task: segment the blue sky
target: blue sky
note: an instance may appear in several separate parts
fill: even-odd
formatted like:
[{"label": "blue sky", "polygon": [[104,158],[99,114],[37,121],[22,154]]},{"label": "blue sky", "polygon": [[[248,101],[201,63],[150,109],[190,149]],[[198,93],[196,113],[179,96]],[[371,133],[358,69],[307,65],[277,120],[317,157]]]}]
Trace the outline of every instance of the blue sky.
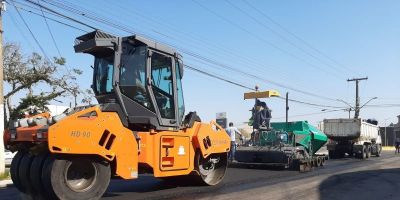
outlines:
[{"label": "blue sky", "polygon": [[[400,5],[400,1],[347,1],[343,0],[333,1],[263,1],[259,0],[235,1],[188,1],[184,0],[168,1],[119,1],[69,0],[65,2],[76,5],[97,16],[122,24],[135,32],[174,46],[180,50],[192,52],[225,65],[295,89],[334,99],[342,99],[354,105],[355,84],[346,82],[347,78],[362,76],[368,76],[369,80],[360,82],[361,104],[373,97],[379,97],[369,104],[399,104],[400,48]],[[217,112],[227,112],[229,121],[240,123],[248,120],[253,101],[243,100],[243,93],[248,90],[190,71],[186,69],[183,80],[186,106],[187,111],[197,111],[203,120],[212,120]],[[347,106],[342,102],[311,96],[236,73],[197,59],[182,52],[185,63],[236,82],[252,87],[257,84],[262,90],[273,89],[279,90],[283,96],[288,90],[291,98],[311,103],[335,106]],[[90,88],[93,58],[88,55],[76,54],[72,51],[74,38],[84,33],[50,21],[48,21],[59,47],[69,66],[81,68],[84,72],[79,81],[82,88]],[[39,51],[23,24],[14,8],[10,4],[4,15],[4,40],[20,43],[26,54],[32,51]],[[308,120],[314,124],[326,118],[347,117],[349,112],[338,111],[312,115],[305,114],[320,113],[324,108],[290,102],[290,120]],[[51,40],[43,18],[21,11],[23,16],[49,56],[57,56],[57,52]],[[362,118],[376,118],[382,123],[396,122],[396,116],[400,114],[400,107],[381,108],[367,107],[360,112]],[[267,103],[272,110],[275,122],[284,120],[284,101],[280,99],[268,99]],[[129,33],[95,22],[93,25],[116,35],[129,35]],[[62,11],[64,13],[86,22],[91,23],[87,19]],[[69,105],[69,99],[63,99],[65,104]],[[85,26],[74,25],[89,31]],[[17,2],[17,6],[26,8]]]}]

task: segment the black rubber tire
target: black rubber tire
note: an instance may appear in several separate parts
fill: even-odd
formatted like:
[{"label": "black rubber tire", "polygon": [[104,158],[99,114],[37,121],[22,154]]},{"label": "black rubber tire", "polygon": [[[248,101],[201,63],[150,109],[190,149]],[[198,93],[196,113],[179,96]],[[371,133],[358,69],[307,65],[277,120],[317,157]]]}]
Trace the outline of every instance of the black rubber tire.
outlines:
[{"label": "black rubber tire", "polygon": [[34,157],[34,158],[31,164],[30,171],[30,178],[31,184],[33,191],[33,193],[38,195],[40,196],[45,193],[45,188],[44,190],[43,184],[41,179],[44,163],[48,155],[49,154],[45,153]]},{"label": "black rubber tire", "polygon": [[380,157],[382,150],[382,145],[378,145],[377,149],[378,147],[377,151],[378,151],[376,155],[374,156],[379,157]]},{"label": "black rubber tire", "polygon": [[291,163],[290,161],[289,169],[295,171],[299,171],[300,169],[300,163],[299,159],[292,159]]},{"label": "black rubber tire", "polygon": [[315,166],[319,167],[322,166],[322,161],[321,157],[317,156],[319,157],[316,157],[316,161],[317,165]]},{"label": "black rubber tire", "polygon": [[42,187],[43,187],[45,192],[44,193],[45,199],[58,199],[55,193],[54,192],[51,182],[51,173],[53,164],[55,160],[55,156],[51,154],[49,154],[45,160],[43,164],[41,176]]},{"label": "black rubber tire", "polygon": [[228,164],[228,155],[227,153],[213,154],[209,155],[206,159],[214,157],[220,159],[220,161],[214,165],[214,170],[212,170],[210,174],[203,174],[201,169],[205,160],[202,156],[200,152],[197,152],[195,158],[195,170],[200,174],[197,177],[201,179],[201,183],[205,185],[216,185],[221,182],[226,172]]},{"label": "black rubber tire", "polygon": [[[50,198],[53,199],[56,197],[59,199],[68,200],[78,200],[82,199],[86,200],[100,199],[108,187],[110,181],[111,175],[111,170],[110,166],[108,162],[102,161],[96,159],[84,158],[61,158],[50,156],[45,160],[45,165],[42,172],[42,181],[44,186],[46,190],[50,189],[52,193]],[[66,180],[67,174],[69,167],[76,163],[76,164],[87,163],[91,164],[96,171],[93,182],[86,188],[80,191],[76,191],[69,187]]]},{"label": "black rubber tire", "polygon": [[311,163],[310,167],[312,168],[317,167],[317,163],[316,158],[311,158]]},{"label": "black rubber tire", "polygon": [[366,158],[370,158],[371,156],[371,149],[369,145],[366,145]]},{"label": "black rubber tire", "polygon": [[25,190],[24,192],[28,194],[32,194],[33,189],[32,186],[30,179],[30,170],[31,164],[34,158],[34,156],[29,153],[25,153],[22,158],[20,163],[19,170],[19,177],[22,186]]},{"label": "black rubber tire", "polygon": [[27,191],[26,190],[21,183],[21,181],[19,175],[19,171],[21,160],[25,153],[25,152],[22,151],[18,151],[16,155],[14,157],[11,163],[10,169],[10,173],[13,184],[19,191],[23,192]]},{"label": "black rubber tire", "polygon": [[363,145],[361,156],[361,159],[365,160],[367,157],[367,151],[366,153],[367,149],[366,151],[366,147],[367,146]]}]

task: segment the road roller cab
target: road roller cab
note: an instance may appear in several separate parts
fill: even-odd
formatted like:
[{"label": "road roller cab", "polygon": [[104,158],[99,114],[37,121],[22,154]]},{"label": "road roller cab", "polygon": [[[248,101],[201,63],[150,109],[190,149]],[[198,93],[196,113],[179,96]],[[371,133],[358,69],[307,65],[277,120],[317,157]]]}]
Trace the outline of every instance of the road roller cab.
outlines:
[{"label": "road roller cab", "polygon": [[111,177],[119,177],[125,179],[134,179],[142,172],[151,172],[156,177],[164,178],[185,175],[198,179],[204,184],[214,185],[220,182],[225,174],[230,141],[225,131],[214,122],[202,123],[195,112],[185,113],[182,85],[183,67],[181,56],[171,48],[139,36],[118,37],[99,31],[95,31],[76,38],[75,52],[87,53],[94,56],[93,77],[92,88],[100,105],[80,107],[66,110],[63,114],[56,116],[35,116],[13,122],[5,132],[4,140],[7,148],[18,152],[11,165],[11,175],[15,185],[21,192],[34,196],[56,199],[99,199],[107,188]]}]

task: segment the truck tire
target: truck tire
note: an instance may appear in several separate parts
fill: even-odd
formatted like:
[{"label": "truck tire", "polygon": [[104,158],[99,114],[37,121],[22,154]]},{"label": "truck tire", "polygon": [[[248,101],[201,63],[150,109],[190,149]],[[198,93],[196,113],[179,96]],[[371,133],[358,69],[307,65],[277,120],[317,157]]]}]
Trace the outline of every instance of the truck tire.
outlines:
[{"label": "truck tire", "polygon": [[106,190],[109,184],[111,176],[111,170],[108,162],[98,160],[93,158],[65,158],[53,157],[51,154],[46,161],[42,173],[42,181],[45,189],[51,192],[50,197],[52,199],[56,198],[66,200],[100,199]]},{"label": "truck tire", "polygon": [[18,151],[16,155],[14,157],[11,163],[10,169],[10,173],[13,184],[18,190],[22,192],[26,191],[26,190],[21,183],[19,175],[19,171],[21,160],[25,153],[26,152],[21,151]]},{"label": "truck tire", "polygon": [[362,150],[361,157],[360,158],[364,160],[365,158],[366,160],[367,155],[367,151],[366,153],[367,149],[365,145],[363,145]]},{"label": "truck tire", "polygon": [[366,145],[366,158],[370,158],[371,156],[371,149],[370,145]]},{"label": "truck tire", "polygon": [[[195,160],[195,169],[199,174],[198,178],[199,177],[201,178],[201,182],[206,185],[215,185],[222,181],[222,180],[225,175],[228,163],[228,154],[226,153],[212,154],[207,157],[208,158],[203,158],[203,157],[199,151],[196,153]],[[219,162],[214,162],[214,161],[218,161]]]},{"label": "truck tire", "polygon": [[34,156],[29,153],[25,153],[21,159],[18,174],[19,172],[19,178],[21,182],[22,187],[24,188],[24,192],[28,194],[32,194],[33,189],[32,186],[30,179],[30,170],[31,164],[34,158]]},{"label": "truck tire", "polygon": [[41,176],[42,188],[43,186],[45,193],[42,195],[46,197],[43,199],[58,199],[52,187],[51,181],[51,177],[50,177],[53,164],[53,163],[55,159],[54,155],[49,154],[45,160],[43,164]]},{"label": "truck tire", "polygon": [[322,165],[322,161],[321,157],[318,156],[316,159],[317,161],[317,167],[323,166]]},{"label": "truck tire", "polygon": [[[47,157],[47,153],[45,154],[41,154],[37,156],[35,156],[32,162],[30,169],[30,179],[33,190],[34,193],[40,195],[45,193],[45,192],[41,178],[42,174],[42,169],[44,165],[44,163]],[[42,198],[38,197],[40,198],[38,199],[44,199]]]},{"label": "truck tire", "polygon": [[377,152],[375,156],[378,157],[380,157],[382,149],[382,145],[377,145]]},{"label": "truck tire", "polygon": [[299,171],[300,169],[299,170],[300,166],[300,162],[299,159],[291,159],[291,161],[289,165],[289,169],[295,171]]}]

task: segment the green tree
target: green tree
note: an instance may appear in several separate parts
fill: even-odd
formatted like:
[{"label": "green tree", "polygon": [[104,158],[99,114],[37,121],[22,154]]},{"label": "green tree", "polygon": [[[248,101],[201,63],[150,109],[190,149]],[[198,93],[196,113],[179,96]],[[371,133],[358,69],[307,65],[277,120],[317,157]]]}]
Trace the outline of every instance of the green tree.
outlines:
[{"label": "green tree", "polygon": [[[37,53],[33,53],[28,56],[23,55],[19,45],[12,43],[5,43],[3,54],[4,60],[4,80],[10,87],[9,91],[6,91],[4,96],[6,107],[11,115],[16,118],[22,111],[30,106],[36,106],[41,107],[43,103],[47,103],[61,96],[66,96],[70,95],[75,97],[81,93],[76,82],[78,76],[82,74],[82,71],[78,69],[73,69],[63,73],[64,70],[60,69],[67,66],[65,58],[60,58],[54,57],[51,61],[43,57]],[[12,97],[19,92],[27,92],[27,97],[21,99],[20,105],[13,109]],[[42,88],[48,88],[49,91],[44,92]],[[40,91],[40,95],[34,94],[34,92]]]}]

